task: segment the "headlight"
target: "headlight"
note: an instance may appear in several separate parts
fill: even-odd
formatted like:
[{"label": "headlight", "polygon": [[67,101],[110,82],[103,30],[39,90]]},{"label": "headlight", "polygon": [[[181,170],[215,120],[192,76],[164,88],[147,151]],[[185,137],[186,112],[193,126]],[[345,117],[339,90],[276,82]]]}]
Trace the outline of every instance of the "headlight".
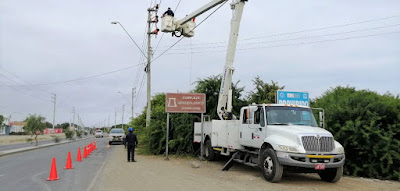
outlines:
[{"label": "headlight", "polygon": [[298,150],[294,147],[281,145],[279,146],[280,148],[281,149],[288,152],[298,152]]}]

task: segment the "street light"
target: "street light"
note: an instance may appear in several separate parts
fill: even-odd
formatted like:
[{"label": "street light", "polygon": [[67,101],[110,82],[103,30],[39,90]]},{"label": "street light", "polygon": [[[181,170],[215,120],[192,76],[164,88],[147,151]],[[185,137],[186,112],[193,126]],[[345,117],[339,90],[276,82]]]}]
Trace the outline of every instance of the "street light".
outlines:
[{"label": "street light", "polygon": [[144,56],[147,60],[147,56],[146,55],[134,40],[131,36],[126,30],[120,22],[116,21],[112,21],[111,24],[119,24],[121,27],[126,33],[132,41],[141,52]]},{"label": "street light", "polygon": [[134,110],[133,112],[133,106],[134,92],[134,88],[132,88],[132,102],[129,100],[127,96],[124,96],[126,95],[119,91],[117,92],[119,93],[127,100],[130,105],[131,103],[131,117],[133,121],[133,114]]}]

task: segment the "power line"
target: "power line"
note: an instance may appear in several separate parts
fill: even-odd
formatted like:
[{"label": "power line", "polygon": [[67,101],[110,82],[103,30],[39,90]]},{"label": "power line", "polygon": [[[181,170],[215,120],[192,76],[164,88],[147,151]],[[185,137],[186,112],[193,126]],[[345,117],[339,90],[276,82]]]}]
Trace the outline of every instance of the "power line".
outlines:
[{"label": "power line", "polygon": [[[383,35],[400,33],[400,31],[396,31],[394,32],[380,33],[368,35],[361,36],[357,36],[342,38],[332,39],[316,41],[299,43],[286,44],[282,45],[266,46],[255,47],[245,48],[239,48],[236,50],[248,50],[252,49],[271,48],[282,47],[289,46],[300,45],[313,44],[326,42],[337,41],[347,40],[365,38],[370,37]],[[212,51],[208,51],[190,52],[195,54],[206,53],[224,52],[227,50],[216,50]],[[181,53],[168,53],[171,54],[190,54],[188,53],[183,52]]]},{"label": "power line", "polygon": [[[389,25],[385,26],[362,29],[350,31],[341,32],[325,34],[316,36],[312,36],[302,37],[287,39],[274,40],[264,41],[260,41],[248,43],[238,44],[241,45],[245,45],[262,44],[274,42],[280,42],[289,41],[306,39],[323,37],[326,36],[332,36],[336,35],[353,33],[358,32],[368,31],[380,29],[384,28],[388,28],[398,26],[400,26],[400,24],[396,24],[392,25]],[[219,46],[214,46],[198,47],[194,49],[206,49],[215,48],[226,47],[226,45],[221,45]],[[187,48],[179,48],[177,49],[171,49],[174,50],[187,50]]]},{"label": "power line", "polygon": [[[307,29],[298,31],[290,32],[279,33],[277,34],[269,35],[258,37],[253,37],[249,38],[239,39],[239,41],[245,41],[263,38],[267,38],[279,36],[294,34],[302,33],[307,32],[316,31],[334,28],[343,27],[360,24],[368,23],[376,21],[385,20],[395,18],[400,16],[398,15],[393,15],[395,16],[391,16],[380,18],[368,20],[356,22],[344,24],[336,25],[311,29]],[[208,42],[193,44],[193,46],[205,45],[214,44],[219,44],[228,42],[226,41],[220,41],[218,42]],[[181,46],[191,46],[189,45],[178,45]],[[167,47],[169,46],[164,46]]]},{"label": "power line", "polygon": [[[205,21],[218,10],[228,1],[226,1],[223,3],[212,12],[203,20],[190,31],[192,31],[202,24]],[[167,49],[164,51],[162,53],[152,60],[153,63],[156,60],[168,51],[182,40],[186,37],[182,37]]]},{"label": "power line", "polygon": [[142,64],[138,64],[136,65],[135,65],[127,67],[112,71],[103,73],[90,76],[86,77],[78,78],[64,81],[54,82],[44,83],[28,85],[19,85],[22,86],[39,86],[50,85],[66,83],[77,81],[89,79],[98,77],[106,75],[113,73],[119,72],[125,70],[138,66]]}]

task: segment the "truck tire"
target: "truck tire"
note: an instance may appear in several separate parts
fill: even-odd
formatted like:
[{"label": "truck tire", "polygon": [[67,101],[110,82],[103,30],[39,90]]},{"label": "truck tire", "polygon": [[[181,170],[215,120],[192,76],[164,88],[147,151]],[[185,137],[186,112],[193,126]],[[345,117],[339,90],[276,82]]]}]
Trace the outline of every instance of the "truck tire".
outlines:
[{"label": "truck tire", "polygon": [[334,183],[335,182],[339,181],[342,176],[343,172],[343,167],[337,167],[339,168],[334,168],[326,169],[323,171],[318,173],[320,177],[323,181],[330,182]]},{"label": "truck tire", "polygon": [[278,159],[274,150],[270,148],[266,149],[265,149],[261,157],[261,167],[264,178],[268,181],[273,183],[281,180],[283,172],[283,166],[279,163]]},{"label": "truck tire", "polygon": [[207,140],[205,143],[204,154],[204,158],[208,160],[209,161],[214,161],[216,159],[216,155],[213,149],[211,144],[211,140]]}]

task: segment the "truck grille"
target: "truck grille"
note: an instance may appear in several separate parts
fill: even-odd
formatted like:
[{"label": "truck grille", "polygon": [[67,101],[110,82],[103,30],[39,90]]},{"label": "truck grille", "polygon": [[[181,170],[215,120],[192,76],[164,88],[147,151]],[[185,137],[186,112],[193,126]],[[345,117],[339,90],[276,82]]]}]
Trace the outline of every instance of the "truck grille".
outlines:
[{"label": "truck grille", "polygon": [[307,151],[316,152],[329,152],[333,151],[334,147],[334,142],[333,137],[320,137],[319,139],[315,136],[303,136],[302,138],[302,142],[305,150]]}]

